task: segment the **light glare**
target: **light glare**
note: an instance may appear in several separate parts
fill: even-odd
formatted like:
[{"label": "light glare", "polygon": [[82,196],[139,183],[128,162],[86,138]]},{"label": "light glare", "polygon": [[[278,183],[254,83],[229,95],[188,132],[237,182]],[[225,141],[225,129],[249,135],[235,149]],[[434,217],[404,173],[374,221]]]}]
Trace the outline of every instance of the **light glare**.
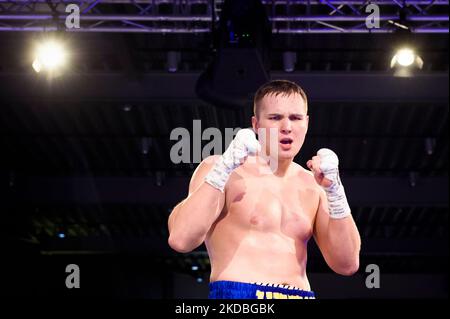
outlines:
[{"label": "light glare", "polygon": [[405,66],[405,67],[409,66],[413,64],[415,59],[415,55],[413,51],[409,49],[402,49],[398,51],[397,56],[397,61],[401,66]]},{"label": "light glare", "polygon": [[54,41],[49,41],[42,44],[37,48],[35,59],[32,65],[34,70],[39,73],[42,70],[53,71],[64,66],[66,62],[66,53],[62,45]]}]

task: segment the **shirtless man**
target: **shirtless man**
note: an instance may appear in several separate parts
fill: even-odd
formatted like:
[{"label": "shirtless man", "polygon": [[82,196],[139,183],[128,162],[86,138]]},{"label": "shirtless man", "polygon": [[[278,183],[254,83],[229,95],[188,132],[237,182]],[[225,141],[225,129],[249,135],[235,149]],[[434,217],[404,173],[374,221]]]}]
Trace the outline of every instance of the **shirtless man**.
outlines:
[{"label": "shirtless man", "polygon": [[[295,83],[283,80],[275,80],[264,85],[255,93],[252,123],[253,129],[241,129],[222,156],[210,156],[198,166],[191,179],[188,196],[175,207],[169,217],[169,244],[174,250],[184,253],[189,252],[205,242],[211,263],[210,298],[315,298],[306,274],[307,242],[313,235],[328,266],[338,274],[351,275],[357,271],[359,266],[360,237],[354,221],[339,177],[337,156],[332,150],[320,149],[315,156],[307,162],[309,171],[292,161],[302,147],[308,127],[307,98],[302,89]],[[278,131],[277,152],[271,151],[269,145],[270,129]],[[266,173],[271,161],[277,161],[276,170]],[[268,138],[257,140],[254,132],[264,132]],[[261,161],[261,148],[268,155]]]}]

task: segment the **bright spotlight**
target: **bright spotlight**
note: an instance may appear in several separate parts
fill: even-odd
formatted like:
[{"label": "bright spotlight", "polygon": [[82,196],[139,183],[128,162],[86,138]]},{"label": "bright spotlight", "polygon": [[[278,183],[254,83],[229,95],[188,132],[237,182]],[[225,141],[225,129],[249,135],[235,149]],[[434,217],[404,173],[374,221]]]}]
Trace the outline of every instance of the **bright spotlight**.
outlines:
[{"label": "bright spotlight", "polygon": [[414,52],[410,49],[402,49],[397,52],[396,57],[398,63],[399,65],[407,67],[414,63],[415,57],[415,56]]},{"label": "bright spotlight", "polygon": [[421,57],[416,54],[412,49],[407,48],[403,48],[398,50],[392,59],[390,65],[391,68],[396,69],[395,76],[412,76],[411,69],[422,69],[423,65],[423,61]]},{"label": "bright spotlight", "polygon": [[54,41],[49,41],[40,45],[37,49],[35,54],[35,58],[32,65],[33,68],[36,72],[40,72],[41,70],[50,71],[54,71],[62,67],[66,64],[66,53],[62,45]]}]

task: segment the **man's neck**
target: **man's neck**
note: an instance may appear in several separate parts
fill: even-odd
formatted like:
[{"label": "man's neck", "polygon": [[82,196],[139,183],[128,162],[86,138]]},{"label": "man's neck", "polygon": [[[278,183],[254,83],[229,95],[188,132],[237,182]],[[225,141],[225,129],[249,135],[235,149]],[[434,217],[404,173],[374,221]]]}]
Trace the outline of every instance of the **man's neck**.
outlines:
[{"label": "man's neck", "polygon": [[268,172],[271,171],[275,176],[279,177],[283,177],[287,175],[289,169],[291,164],[293,161],[293,159],[275,159],[271,157],[269,157],[269,162],[267,162],[267,157],[264,163],[266,164],[262,164],[267,168]]},{"label": "man's neck", "polygon": [[282,160],[278,159],[278,166],[275,172],[274,173],[275,176],[282,177],[286,176],[286,175],[293,160],[291,159],[284,159]]}]

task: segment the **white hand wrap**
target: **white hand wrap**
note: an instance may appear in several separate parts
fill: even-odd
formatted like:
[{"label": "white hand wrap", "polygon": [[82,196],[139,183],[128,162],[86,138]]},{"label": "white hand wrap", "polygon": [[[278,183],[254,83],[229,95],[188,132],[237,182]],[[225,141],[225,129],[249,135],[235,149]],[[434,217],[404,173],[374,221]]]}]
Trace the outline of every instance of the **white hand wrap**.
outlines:
[{"label": "white hand wrap", "polygon": [[329,207],[329,213],[331,218],[338,219],[346,217],[351,215],[351,210],[348,204],[344,188],[342,184],[339,176],[339,172],[338,168],[339,162],[337,155],[330,149],[323,148],[318,151],[317,154],[320,158],[320,169],[323,174],[325,178],[329,179],[332,183],[330,187],[324,187],[327,196]]},{"label": "white hand wrap", "polygon": [[223,192],[229,177],[233,170],[240,166],[248,155],[256,155],[256,153],[260,151],[261,146],[256,138],[255,133],[250,129],[240,129],[227,149],[214,165],[210,172],[205,177],[205,181],[209,184]]}]

